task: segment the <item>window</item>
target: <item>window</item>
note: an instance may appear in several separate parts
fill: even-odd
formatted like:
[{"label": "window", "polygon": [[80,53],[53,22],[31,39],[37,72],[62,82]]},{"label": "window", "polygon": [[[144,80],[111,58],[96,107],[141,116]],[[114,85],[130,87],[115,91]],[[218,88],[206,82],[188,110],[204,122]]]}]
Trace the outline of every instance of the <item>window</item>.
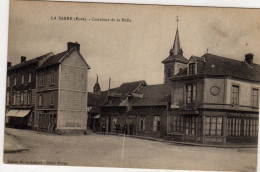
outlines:
[{"label": "window", "polygon": [[170,68],[167,68],[167,75],[168,77],[172,77],[172,68],[168,67]]},{"label": "window", "polygon": [[6,95],[6,105],[9,105],[9,92],[7,92]]},{"label": "window", "polygon": [[153,130],[154,132],[158,132],[160,128],[160,116],[154,116],[153,125]]},{"label": "window", "polygon": [[196,99],[196,85],[194,84],[188,84],[186,90],[187,88],[187,92],[186,97],[187,103],[191,103],[195,101]]},{"label": "window", "polygon": [[31,91],[28,91],[27,96],[27,104],[30,105],[32,101],[32,96]]},{"label": "window", "polygon": [[54,104],[54,93],[50,93],[50,106],[53,106]]},{"label": "window", "polygon": [[259,104],[258,100],[259,98],[259,94],[258,89],[252,89],[252,106],[254,107],[258,107]]},{"label": "window", "polygon": [[16,98],[17,96],[16,100],[16,104],[19,105],[20,103],[20,91],[17,91],[16,94]]},{"label": "window", "polygon": [[176,132],[182,132],[183,130],[183,116],[179,115],[175,116],[173,116],[173,131]]},{"label": "window", "polygon": [[195,74],[195,63],[190,63],[189,66],[189,73],[190,75]]},{"label": "window", "polygon": [[10,87],[10,76],[8,76],[7,79],[7,87]]},{"label": "window", "polygon": [[256,119],[244,119],[244,136],[258,136],[258,120]]},{"label": "window", "polygon": [[43,98],[42,94],[39,94],[38,101],[38,106],[42,106],[43,104]]},{"label": "window", "polygon": [[20,99],[20,104],[23,104],[24,102],[24,94],[25,93],[21,92]]},{"label": "window", "polygon": [[21,79],[21,84],[24,84],[24,74],[22,74]]},{"label": "window", "polygon": [[32,73],[29,73],[28,76],[28,82],[30,83],[32,80]]},{"label": "window", "polygon": [[42,86],[44,85],[44,74],[42,72],[39,76],[39,85]]},{"label": "window", "polygon": [[51,73],[51,84],[55,84],[55,72],[53,70]]},{"label": "window", "polygon": [[212,116],[212,117],[207,116],[205,119],[205,132],[206,136],[222,136],[222,117],[216,117]]},{"label": "window", "polygon": [[186,117],[184,118],[185,124],[184,122],[185,128],[185,134],[190,135],[195,135],[195,125],[196,121],[195,120],[195,116],[191,116],[193,117]]},{"label": "window", "polygon": [[16,96],[17,96],[16,92],[14,92],[13,105],[16,105]]},{"label": "window", "polygon": [[238,105],[239,103],[239,86],[234,85],[233,84],[232,89],[231,95],[232,93],[231,98],[232,96],[232,102],[231,103],[235,105]]},{"label": "window", "polygon": [[24,104],[27,105],[27,98],[28,98],[27,94],[28,94],[26,90],[24,92]]},{"label": "window", "polygon": [[242,119],[240,118],[227,118],[227,136],[239,136],[243,135],[241,133],[241,125],[242,125],[241,123]]},{"label": "window", "polygon": [[16,86],[16,76],[14,76],[14,86]]},{"label": "window", "polygon": [[145,117],[140,117],[139,128],[139,130],[143,130],[141,131],[145,130]]}]

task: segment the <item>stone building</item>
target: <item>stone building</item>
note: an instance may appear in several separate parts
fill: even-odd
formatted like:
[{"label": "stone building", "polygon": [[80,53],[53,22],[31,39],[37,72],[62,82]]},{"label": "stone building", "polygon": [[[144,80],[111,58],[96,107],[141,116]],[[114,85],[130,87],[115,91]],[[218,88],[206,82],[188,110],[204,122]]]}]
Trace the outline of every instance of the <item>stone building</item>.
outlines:
[{"label": "stone building", "polygon": [[50,57],[37,68],[36,91],[37,95],[35,108],[36,112],[34,120],[34,129],[36,130],[50,132],[57,132],[58,134],[77,133],[84,133],[87,129],[87,92],[87,84],[88,70],[90,68],[80,53],[80,44],[69,42],[67,50],[56,55]]},{"label": "stone building", "polygon": [[51,56],[54,54],[50,52],[44,55],[28,60],[23,56],[21,57],[21,61],[18,65],[11,66],[11,62],[8,62],[7,70],[6,101],[6,125],[9,126],[23,128],[32,128],[34,124],[35,107],[36,87],[36,68],[40,65]]}]

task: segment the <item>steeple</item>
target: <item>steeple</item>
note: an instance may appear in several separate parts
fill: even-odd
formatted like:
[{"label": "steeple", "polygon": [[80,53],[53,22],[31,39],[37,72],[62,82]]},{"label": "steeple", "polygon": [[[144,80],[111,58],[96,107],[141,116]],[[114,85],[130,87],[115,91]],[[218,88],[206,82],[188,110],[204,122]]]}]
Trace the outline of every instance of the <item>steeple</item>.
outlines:
[{"label": "steeple", "polygon": [[101,88],[98,82],[98,76],[97,74],[97,79],[95,84],[93,88],[93,92],[99,94],[101,92]]},{"label": "steeple", "polygon": [[177,24],[177,28],[176,33],[173,46],[171,50],[170,51],[170,55],[172,56],[179,55],[183,56],[183,54],[182,50],[180,46],[180,42],[178,28],[178,24],[179,20],[177,15],[176,18]]}]

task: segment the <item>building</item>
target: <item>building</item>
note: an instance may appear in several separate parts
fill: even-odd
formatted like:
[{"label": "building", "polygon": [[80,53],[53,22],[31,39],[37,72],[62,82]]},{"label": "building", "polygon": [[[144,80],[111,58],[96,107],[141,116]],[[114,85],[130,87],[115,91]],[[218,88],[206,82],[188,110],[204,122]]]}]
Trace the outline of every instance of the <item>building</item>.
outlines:
[{"label": "building", "polygon": [[61,134],[67,134],[84,133],[87,129],[87,84],[88,70],[90,68],[80,53],[80,44],[69,42],[67,50],[56,55],[50,57],[37,68],[36,91],[37,95],[35,109],[36,111],[34,121],[34,129],[39,131],[54,132]]},{"label": "building", "polygon": [[182,135],[184,140],[202,142],[221,142],[219,143],[236,142],[242,143],[249,142],[257,142],[258,130],[259,98],[260,65],[253,64],[253,54],[247,54],[244,61],[240,61],[214,55],[208,53],[200,57],[192,56],[189,60],[187,67],[177,75],[170,78],[173,90],[171,104],[171,114],[168,121],[168,133],[171,133],[173,137]]},{"label": "building", "polygon": [[109,132],[116,132],[116,125],[118,125],[120,129],[120,132],[124,132],[123,128],[126,127],[128,132],[127,133],[132,135],[135,131],[135,127],[132,125],[136,124],[135,117],[135,115],[132,110],[132,104],[136,96],[138,96],[137,92],[143,87],[147,85],[145,81],[141,80],[143,81],[139,81],[124,83],[117,88],[108,90],[108,96],[105,97],[107,98],[102,98],[102,102],[100,104],[100,126],[102,125],[106,125],[106,131]]},{"label": "building", "polygon": [[[166,69],[171,67],[171,74],[168,70],[164,72],[166,83],[172,87],[171,106],[167,119],[167,134],[171,139],[176,140],[207,143],[226,143],[230,142],[247,143],[257,142],[258,130],[259,98],[260,65],[253,64],[253,54],[246,54],[244,61],[235,60],[207,53],[201,57],[192,56],[188,61],[184,63],[183,51],[180,47],[178,32],[178,27],[172,51],[171,49],[172,54],[162,62]],[[180,68],[176,67],[180,62],[182,58],[184,65]],[[172,63],[167,63],[171,57]]]},{"label": "building", "polygon": [[50,52],[46,54],[39,57],[34,58],[30,60],[26,60],[26,57],[22,56],[21,59],[21,63],[17,64],[18,65],[11,66],[11,62],[8,62],[7,70],[6,101],[6,125],[9,126],[23,128],[32,128],[34,124],[35,107],[36,87],[36,68],[40,65],[51,56],[54,54]]}]

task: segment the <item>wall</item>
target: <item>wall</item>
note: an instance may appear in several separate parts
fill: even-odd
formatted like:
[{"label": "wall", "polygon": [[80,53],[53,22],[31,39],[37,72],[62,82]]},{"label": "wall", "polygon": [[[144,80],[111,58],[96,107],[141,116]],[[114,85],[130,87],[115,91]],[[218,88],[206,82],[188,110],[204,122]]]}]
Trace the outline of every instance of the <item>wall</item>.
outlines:
[{"label": "wall", "polygon": [[57,129],[61,132],[71,132],[68,130],[76,130],[85,131],[87,126],[87,67],[85,63],[77,51],[73,51],[60,65],[60,76],[59,99],[58,116]]}]

